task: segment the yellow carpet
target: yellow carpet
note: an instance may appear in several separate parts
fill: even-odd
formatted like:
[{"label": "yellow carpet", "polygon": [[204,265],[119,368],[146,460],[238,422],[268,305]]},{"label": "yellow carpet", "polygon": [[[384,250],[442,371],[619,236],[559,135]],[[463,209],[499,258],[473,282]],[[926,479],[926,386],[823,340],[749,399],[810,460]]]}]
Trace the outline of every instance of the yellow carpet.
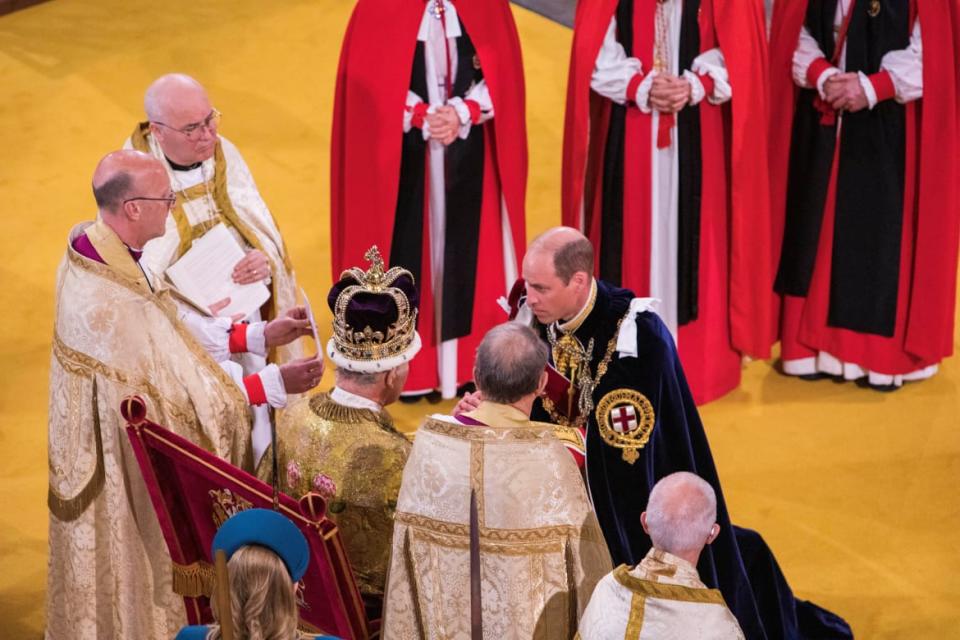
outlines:
[{"label": "yellow carpet", "polygon": [[[168,71],[184,71],[203,81],[224,117],[222,131],[241,148],[285,235],[302,283],[315,301],[324,300],[329,281],[328,208],[328,149],[334,77],[341,38],[352,3],[348,0],[225,1],[144,3],[119,0],[55,0],[0,19],[0,206],[6,213],[2,243],[2,308],[6,311],[0,354],[9,371],[0,390],[0,581],[0,638],[39,638],[42,632],[46,563],[46,404],[54,277],[70,226],[95,214],[89,183],[94,164],[104,153],[118,147],[142,115],[142,92],[152,79]],[[960,456],[960,367],[951,359],[934,379],[887,395],[829,382],[805,383],[777,376],[766,362],[749,365],[742,389],[702,409],[730,508],[736,522],[762,531],[797,593],[845,615],[861,638],[957,638],[960,625],[960,561],[958,555]],[[531,165],[528,201],[528,232],[534,233],[559,222],[560,144],[570,32],[526,10],[516,9],[526,64]],[[402,423],[413,427],[423,412],[445,408],[418,405],[399,409]]]}]

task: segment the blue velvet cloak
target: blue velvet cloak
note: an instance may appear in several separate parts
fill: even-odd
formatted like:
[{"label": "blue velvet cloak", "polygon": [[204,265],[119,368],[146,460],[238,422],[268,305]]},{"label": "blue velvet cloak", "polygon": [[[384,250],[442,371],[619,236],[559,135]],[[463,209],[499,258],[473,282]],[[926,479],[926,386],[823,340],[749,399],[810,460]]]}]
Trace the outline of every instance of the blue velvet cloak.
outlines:
[{"label": "blue velvet cloak", "polygon": [[[770,549],[757,532],[732,526],[704,429],[686,381],[671,334],[655,312],[643,312],[636,315],[638,356],[621,358],[615,353],[593,392],[594,409],[587,423],[586,450],[586,475],[589,492],[614,563],[637,565],[652,545],[641,525],[640,514],[645,510],[650,490],[660,478],[677,471],[692,471],[712,485],[717,496],[717,521],[722,528],[717,539],[701,553],[698,569],[701,579],[708,587],[719,588],[748,639],[853,638],[850,628],[841,618],[809,602],[796,600]],[[648,442],[639,452],[639,457],[632,464],[623,459],[623,450],[607,444],[600,435],[595,409],[605,394],[618,389],[632,389],[641,392],[652,404],[656,419]],[[594,342],[590,371],[595,375],[611,341],[616,341],[618,323],[625,316],[634,293],[599,281],[594,309],[574,334],[585,347],[592,337]],[[552,421],[538,399],[531,419]],[[542,336],[546,336],[546,327],[539,327]]]}]

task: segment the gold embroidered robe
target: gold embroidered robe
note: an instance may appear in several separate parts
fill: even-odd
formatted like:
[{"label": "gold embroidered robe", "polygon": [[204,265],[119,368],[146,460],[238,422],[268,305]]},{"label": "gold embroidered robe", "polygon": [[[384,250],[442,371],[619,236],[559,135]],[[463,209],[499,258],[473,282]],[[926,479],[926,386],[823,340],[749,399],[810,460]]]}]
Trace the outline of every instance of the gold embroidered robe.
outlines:
[{"label": "gold embroidered robe", "polygon": [[[175,207],[168,216],[164,236],[147,242],[141,262],[155,273],[161,274],[191,247],[192,242],[222,221],[245,249],[258,249],[264,253],[271,265],[271,297],[261,312],[264,320],[269,320],[296,304],[297,286],[293,266],[276,222],[259,192],[249,169],[236,147],[220,135],[213,157],[203,162],[200,168],[201,181],[194,184],[184,183],[183,172],[175,172],[150,132],[148,123],[140,123],[124,145],[152,155],[164,165],[178,199]],[[270,361],[283,362],[304,356],[303,347],[299,339],[287,345],[277,347]],[[240,358],[246,374],[256,373],[263,365],[262,360],[254,359],[248,363]]]},{"label": "gold embroidered robe", "polygon": [[90,260],[69,247],[58,271],[55,325],[50,371],[49,432],[49,562],[46,606],[48,639],[171,638],[185,619],[182,599],[171,592],[171,560],[118,411],[123,398],[134,393],[146,401],[150,418],[237,465],[250,467],[250,420],[248,406],[240,389],[179,323],[168,291],[151,292],[144,274],[114,232],[102,222],[75,227],[71,241],[84,229],[106,265]]},{"label": "gold embroidered robe", "polygon": [[483,634],[486,639],[570,639],[575,633],[579,618],[597,582],[611,569],[611,559],[576,465],[563,444],[553,434],[553,425],[532,422],[512,407],[485,402],[467,416],[489,426],[468,426],[446,417],[430,416],[419,430],[404,474],[397,508],[392,557],[384,609],[384,640],[429,639],[470,639],[471,622],[469,542],[469,503],[471,489],[476,490],[480,532]]},{"label": "gold embroidered robe", "polygon": [[[348,407],[333,401],[326,392],[309,397],[301,397],[289,404],[277,422],[278,462],[281,490],[298,499],[311,490],[328,498],[328,514],[337,524],[361,593],[372,596],[383,596],[394,523],[394,514],[403,471],[411,446],[407,438],[395,430],[387,411]],[[272,453],[269,447],[259,463],[259,476],[267,481],[271,478]]]},{"label": "gold embroidered robe", "polygon": [[578,637],[582,640],[653,640],[663,638],[681,638],[689,640],[742,640],[744,637],[736,619],[727,607],[719,590],[707,588],[700,580],[696,568],[684,560],[660,550],[651,549],[641,563],[632,569],[623,564],[602,579],[597,587],[582,619]]}]

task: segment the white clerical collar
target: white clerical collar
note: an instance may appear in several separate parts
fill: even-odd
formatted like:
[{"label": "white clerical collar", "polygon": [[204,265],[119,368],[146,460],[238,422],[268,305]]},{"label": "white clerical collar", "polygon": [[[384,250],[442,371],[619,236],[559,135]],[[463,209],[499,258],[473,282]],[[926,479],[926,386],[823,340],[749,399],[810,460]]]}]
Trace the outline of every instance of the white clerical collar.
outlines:
[{"label": "white clerical collar", "polygon": [[361,409],[368,409],[377,412],[381,411],[382,407],[374,401],[342,389],[338,387],[335,387],[330,393],[330,399],[334,402],[340,405],[352,408]]}]

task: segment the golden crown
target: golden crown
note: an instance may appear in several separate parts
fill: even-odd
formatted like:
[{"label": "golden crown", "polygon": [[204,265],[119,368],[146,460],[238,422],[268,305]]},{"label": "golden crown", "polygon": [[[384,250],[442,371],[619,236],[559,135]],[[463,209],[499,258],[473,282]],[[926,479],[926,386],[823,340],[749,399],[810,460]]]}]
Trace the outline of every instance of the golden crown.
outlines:
[{"label": "golden crown", "polygon": [[[349,360],[372,361],[393,357],[403,353],[415,341],[417,309],[411,306],[406,293],[402,289],[392,286],[399,277],[406,276],[415,284],[413,276],[408,270],[395,266],[384,272],[384,263],[376,244],[363,255],[370,265],[367,272],[356,266],[341,273],[341,280],[351,279],[358,283],[344,288],[337,297],[334,308],[333,330],[336,349]],[[360,330],[350,325],[346,318],[352,299],[360,293],[388,296],[394,301],[397,311],[397,319],[383,330],[366,325]]]}]

